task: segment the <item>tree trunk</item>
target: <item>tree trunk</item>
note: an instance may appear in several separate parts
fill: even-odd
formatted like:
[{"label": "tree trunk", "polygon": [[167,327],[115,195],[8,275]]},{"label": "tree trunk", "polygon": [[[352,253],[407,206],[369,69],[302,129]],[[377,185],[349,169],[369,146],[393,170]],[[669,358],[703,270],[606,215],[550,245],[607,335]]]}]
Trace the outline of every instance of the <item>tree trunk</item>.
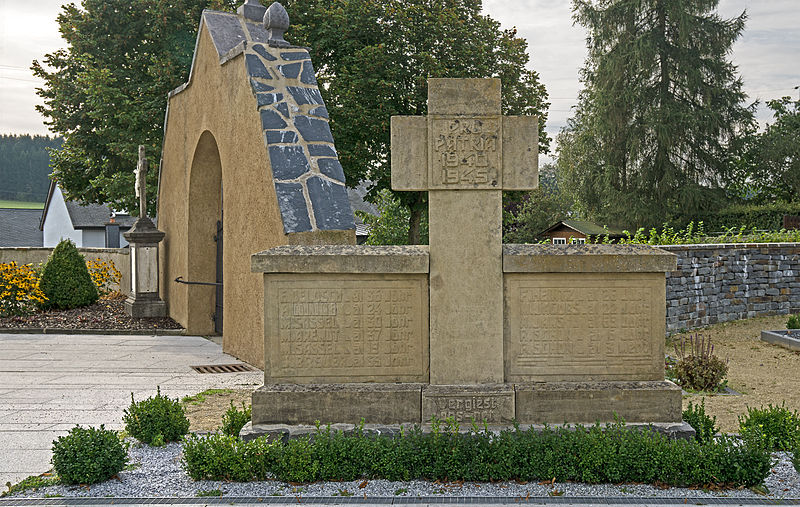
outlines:
[{"label": "tree trunk", "polygon": [[409,215],[409,223],[408,244],[413,245],[420,244],[421,240],[420,235],[420,228],[422,216],[425,207],[424,194],[421,192],[416,192],[416,198],[409,207],[410,214]]},{"label": "tree trunk", "polygon": [[408,244],[413,245],[420,244],[420,225],[422,214],[422,208],[416,202],[410,209],[409,225]]}]

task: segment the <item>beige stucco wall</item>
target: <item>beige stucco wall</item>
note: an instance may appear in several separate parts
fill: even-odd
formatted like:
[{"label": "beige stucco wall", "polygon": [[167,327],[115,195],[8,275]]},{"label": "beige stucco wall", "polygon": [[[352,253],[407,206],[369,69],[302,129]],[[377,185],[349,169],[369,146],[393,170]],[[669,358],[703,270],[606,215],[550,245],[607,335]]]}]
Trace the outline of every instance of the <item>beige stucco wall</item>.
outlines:
[{"label": "beige stucco wall", "polygon": [[[130,274],[129,249],[125,248],[118,249],[100,248],[78,248],[79,252],[83,254],[86,260],[93,260],[100,259],[106,261],[112,261],[121,274],[120,290],[125,294],[130,294]],[[0,263],[6,263],[14,261],[20,264],[37,264],[45,262],[53,250],[52,248],[10,247],[0,248]]]},{"label": "beige stucco wall", "polygon": [[[263,277],[250,272],[250,254],[286,243],[255,99],[250,88],[242,54],[221,66],[208,31],[203,27],[200,34],[191,83],[185,90],[170,98],[168,123],[166,128],[159,194],[158,226],[166,235],[162,251],[162,285],[171,317],[186,327],[189,334],[213,334],[214,287],[178,285],[173,280],[180,275],[188,280],[210,282],[215,281],[215,225],[219,217],[219,177],[213,146],[218,148],[224,208],[224,310],[223,347],[226,352],[263,368]],[[205,132],[203,143],[197,146]]]}]

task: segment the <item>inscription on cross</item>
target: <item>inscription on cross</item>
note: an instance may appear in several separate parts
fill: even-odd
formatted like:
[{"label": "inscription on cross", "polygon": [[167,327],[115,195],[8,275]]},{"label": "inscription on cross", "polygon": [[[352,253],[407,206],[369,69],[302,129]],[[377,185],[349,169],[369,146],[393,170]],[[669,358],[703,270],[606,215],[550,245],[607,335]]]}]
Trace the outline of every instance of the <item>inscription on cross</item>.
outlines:
[{"label": "inscription on cross", "polygon": [[392,186],[395,190],[429,191],[430,313],[430,380],[432,384],[499,383],[504,381],[503,354],[502,190],[529,190],[538,186],[538,118],[530,116],[524,117],[501,116],[500,79],[429,79],[428,117],[394,116],[391,124]]}]

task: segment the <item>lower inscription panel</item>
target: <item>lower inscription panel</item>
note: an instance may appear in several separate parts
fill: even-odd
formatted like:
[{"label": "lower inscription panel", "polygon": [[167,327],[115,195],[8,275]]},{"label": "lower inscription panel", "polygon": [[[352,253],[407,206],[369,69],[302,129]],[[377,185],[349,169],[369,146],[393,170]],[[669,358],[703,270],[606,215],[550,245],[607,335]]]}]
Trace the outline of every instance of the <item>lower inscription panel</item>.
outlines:
[{"label": "lower inscription panel", "polygon": [[634,274],[568,274],[562,273],[557,275],[537,274],[505,274],[505,302],[507,315],[505,332],[506,348],[505,360],[507,381],[546,380],[663,380],[665,288],[663,274],[638,273]]},{"label": "lower inscription panel", "polygon": [[265,290],[267,350],[267,380],[273,382],[356,382],[371,381],[424,382],[428,380],[428,288],[426,275],[306,275],[266,274]]}]

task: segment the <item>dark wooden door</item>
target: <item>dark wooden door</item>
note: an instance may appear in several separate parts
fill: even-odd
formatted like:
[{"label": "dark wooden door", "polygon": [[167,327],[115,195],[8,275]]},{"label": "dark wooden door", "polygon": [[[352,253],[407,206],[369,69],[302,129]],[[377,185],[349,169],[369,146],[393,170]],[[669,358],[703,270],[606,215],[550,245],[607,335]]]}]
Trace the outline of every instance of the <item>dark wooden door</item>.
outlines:
[{"label": "dark wooden door", "polygon": [[216,294],[215,301],[215,313],[214,315],[215,329],[216,334],[222,334],[223,330],[223,241],[223,223],[221,219],[216,226],[217,231],[214,237],[216,244],[216,283],[215,290]]}]

